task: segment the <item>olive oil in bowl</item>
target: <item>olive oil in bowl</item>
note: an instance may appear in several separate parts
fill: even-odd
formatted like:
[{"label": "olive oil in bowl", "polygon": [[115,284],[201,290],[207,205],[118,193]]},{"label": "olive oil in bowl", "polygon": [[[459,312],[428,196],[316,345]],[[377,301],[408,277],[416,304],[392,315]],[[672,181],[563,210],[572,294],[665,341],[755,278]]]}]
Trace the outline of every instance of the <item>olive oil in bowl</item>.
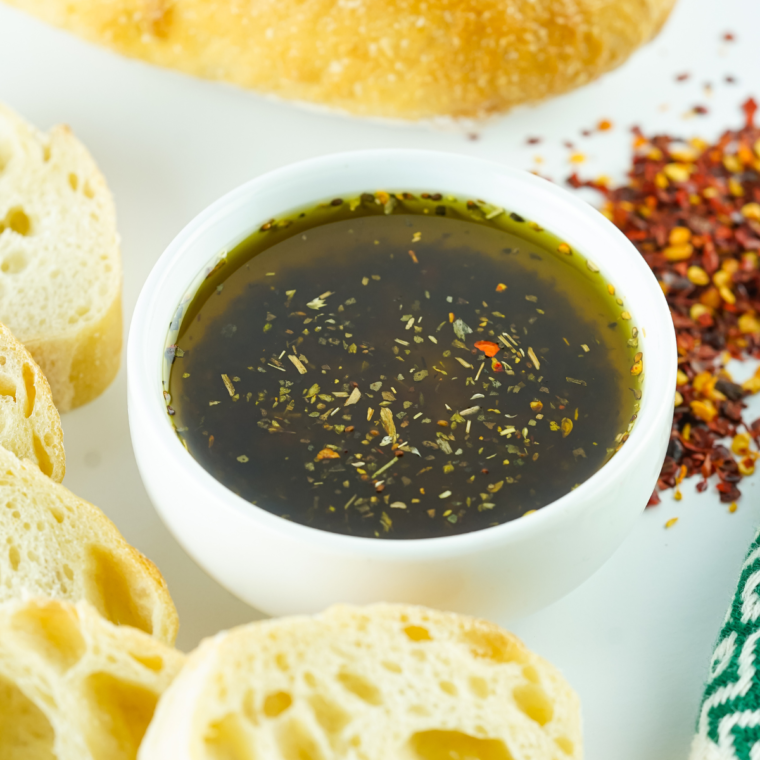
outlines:
[{"label": "olive oil in bowl", "polygon": [[279,516],[315,528],[357,536],[391,539],[429,538],[473,531],[504,523],[550,504],[595,474],[626,441],[641,399],[643,363],[634,322],[612,284],[580,253],[531,222],[480,201],[464,201],[436,194],[380,193],[335,200],[270,221],[218,261],[180,307],[169,335],[165,389],[168,413],[187,450],[213,476],[244,499]]}]

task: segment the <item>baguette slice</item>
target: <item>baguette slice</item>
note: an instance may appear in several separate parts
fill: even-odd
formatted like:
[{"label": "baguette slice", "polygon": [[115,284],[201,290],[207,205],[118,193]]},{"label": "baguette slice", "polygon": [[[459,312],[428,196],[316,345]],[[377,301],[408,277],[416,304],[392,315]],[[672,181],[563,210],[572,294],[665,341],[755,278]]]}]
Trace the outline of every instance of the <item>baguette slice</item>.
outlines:
[{"label": "baguette slice", "polygon": [[155,566],[139,552],[127,543],[113,524],[101,511],[43,475],[37,468],[0,447],[0,603],[25,596],[47,596],[75,602],[84,598],[110,622],[137,628],[168,644],[174,644],[178,628],[177,614],[164,580]]},{"label": "baguette slice", "polygon": [[57,482],[61,482],[65,472],[65,455],[63,445],[63,433],[58,412],[54,406],[51,392],[48,382],[27,350],[4,325],[0,324],[0,445],[23,459],[28,459],[36,463],[43,473]]},{"label": "baguette slice", "polygon": [[0,604],[0,757],[4,760],[133,760],[159,697],[178,672],[184,659],[183,655],[142,632],[108,623],[83,601],[76,604],[41,598]]},{"label": "baguette slice", "polygon": [[453,760],[579,760],[582,756],[579,699],[554,667],[526,649],[517,638],[488,622],[417,607],[378,605],[365,608],[335,607],[319,616],[288,618],[243,626],[205,641],[190,657],[177,679],[162,697],[139,754],[139,760]]},{"label": "baguette slice", "polygon": [[89,153],[66,126],[56,126],[46,136],[0,103],[0,319],[30,351],[48,379],[58,411],[65,412],[96,397],[112,382],[119,368],[122,341],[121,264],[113,201],[104,179]]}]

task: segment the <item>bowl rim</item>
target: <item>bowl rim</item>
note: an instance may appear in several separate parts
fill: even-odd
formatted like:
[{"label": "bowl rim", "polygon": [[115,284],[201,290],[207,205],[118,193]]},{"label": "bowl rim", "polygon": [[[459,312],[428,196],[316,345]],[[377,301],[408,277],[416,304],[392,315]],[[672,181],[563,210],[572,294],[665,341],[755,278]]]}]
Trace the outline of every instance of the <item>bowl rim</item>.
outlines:
[{"label": "bowl rim", "polygon": [[[612,223],[590,204],[555,184],[529,172],[463,154],[414,149],[373,149],[335,153],[295,162],[257,176],[225,194],[194,217],[168,245],[154,265],[141,290],[130,324],[127,349],[129,416],[140,413],[140,424],[149,424],[162,453],[197,483],[217,510],[220,505],[260,528],[299,543],[318,544],[331,553],[404,561],[467,554],[497,544],[506,545],[542,532],[552,523],[575,519],[597,492],[605,490],[646,446],[652,445],[659,426],[652,423],[662,415],[673,415],[677,362],[675,335],[668,305],[655,276],[633,244]],[[586,225],[594,225],[620,248],[621,257],[650,288],[656,314],[650,315],[653,321],[664,326],[661,336],[644,337],[647,374],[638,420],[622,450],[576,488],[531,514],[498,525],[457,535],[411,539],[360,537],[326,531],[286,520],[239,497],[210,474],[187,452],[167,420],[160,379],[161,350],[150,356],[155,342],[155,321],[162,288],[168,277],[182,269],[183,258],[199,237],[235,211],[265,186],[278,182],[292,182],[306,173],[326,172],[346,162],[357,164],[398,159],[407,162],[445,162],[449,168],[496,174],[512,184],[521,183],[584,218]],[[195,270],[183,272],[185,290],[199,273]],[[262,220],[256,219],[237,239],[252,232]],[[210,263],[219,253],[219,247],[205,258]],[[579,246],[585,256],[594,245],[590,240],[588,247]],[[609,279],[620,283],[624,272]],[[536,218],[536,214],[525,212],[526,219]]]}]

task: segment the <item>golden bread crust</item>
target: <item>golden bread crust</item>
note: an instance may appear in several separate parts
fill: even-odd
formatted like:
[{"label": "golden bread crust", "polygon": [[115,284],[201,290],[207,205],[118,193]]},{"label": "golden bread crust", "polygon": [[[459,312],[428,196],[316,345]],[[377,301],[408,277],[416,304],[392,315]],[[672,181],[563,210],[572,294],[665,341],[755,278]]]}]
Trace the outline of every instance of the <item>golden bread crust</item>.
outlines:
[{"label": "golden bread crust", "polygon": [[278,0],[102,0],[96,4],[84,0],[8,0],[10,4],[120,53],[205,78],[225,81],[273,95],[329,106],[360,115],[408,119],[453,118],[482,118],[579,87],[616,67],[659,31],[676,0],[304,0],[285,2]]}]

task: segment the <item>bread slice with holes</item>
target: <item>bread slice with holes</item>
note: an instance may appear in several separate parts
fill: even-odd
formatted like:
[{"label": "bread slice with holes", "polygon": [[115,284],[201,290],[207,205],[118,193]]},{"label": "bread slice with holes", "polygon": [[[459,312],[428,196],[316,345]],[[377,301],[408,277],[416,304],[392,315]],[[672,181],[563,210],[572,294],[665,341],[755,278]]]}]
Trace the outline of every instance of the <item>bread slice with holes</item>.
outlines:
[{"label": "bread slice with holes", "polygon": [[175,677],[185,659],[182,654],[137,630],[113,625],[104,620],[85,602],[71,603],[41,598],[0,604],[0,757],[4,760],[133,760],[160,696]]},{"label": "bread slice with holes", "polygon": [[45,596],[72,601],[87,600],[110,622],[139,629],[168,644],[174,644],[178,628],[177,613],[164,580],[155,566],[139,552],[128,544],[110,520],[97,508],[43,475],[35,465],[23,461],[0,447],[0,599],[0,603],[25,596]]},{"label": "bread slice with holes", "polygon": [[315,617],[294,617],[243,626],[205,641],[190,657],[177,679],[162,697],[139,754],[139,760],[295,760],[455,760],[578,760],[583,756],[579,700],[557,669],[530,651],[515,637],[488,622],[417,607],[378,605],[364,608],[334,607]]},{"label": "bread slice with holes", "polygon": [[122,342],[121,265],[114,204],[107,186],[91,155],[66,126],[57,126],[45,135],[0,103],[0,319],[30,351],[48,379],[58,411],[65,412],[98,396],[113,380],[119,368]]},{"label": "bread slice with holes", "polygon": [[20,458],[34,461],[44,474],[58,482],[63,479],[65,471],[65,456],[63,444],[63,433],[58,412],[54,404],[48,382],[26,348],[18,341],[4,325],[0,324],[0,445]]}]

